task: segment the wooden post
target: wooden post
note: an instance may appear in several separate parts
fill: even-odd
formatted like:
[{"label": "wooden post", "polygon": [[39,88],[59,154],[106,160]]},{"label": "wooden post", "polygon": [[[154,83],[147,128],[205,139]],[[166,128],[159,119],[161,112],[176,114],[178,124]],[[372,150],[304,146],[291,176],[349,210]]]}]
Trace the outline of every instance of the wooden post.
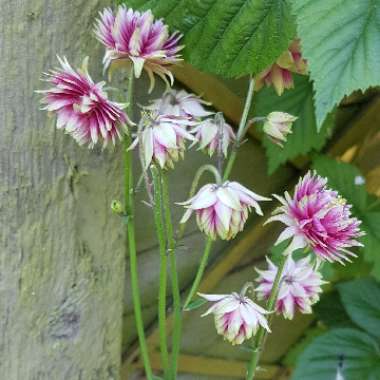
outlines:
[{"label": "wooden post", "polygon": [[94,37],[92,27],[97,12],[110,3],[105,0],[20,0],[10,1],[2,0],[0,18],[0,272],[0,378],[10,380],[110,380],[119,378],[124,277],[124,258],[123,227],[119,219],[112,215],[109,206],[112,198],[120,197],[122,173],[120,152],[103,152],[79,147],[70,137],[55,129],[54,120],[48,120],[46,113],[39,110],[39,95],[33,92],[48,85],[40,81],[41,73],[57,65],[56,54],[65,55],[74,66],[79,66],[85,54],[90,56],[90,70],[95,80],[101,80],[101,47]]}]

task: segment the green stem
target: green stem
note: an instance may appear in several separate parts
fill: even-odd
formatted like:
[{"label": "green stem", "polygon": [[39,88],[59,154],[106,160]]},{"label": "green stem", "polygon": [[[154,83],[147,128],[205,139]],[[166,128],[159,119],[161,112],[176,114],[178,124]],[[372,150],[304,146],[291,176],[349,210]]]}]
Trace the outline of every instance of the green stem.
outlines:
[{"label": "green stem", "polygon": [[[266,334],[266,330],[262,327],[260,327],[257,334],[254,347],[253,354],[251,360],[248,365],[247,377],[245,378],[248,380],[253,380],[256,372],[261,352],[262,352],[265,340]],[[278,293],[280,287],[282,275],[288,256],[282,255],[281,261],[279,265],[278,269],[273,285],[270,296],[267,302],[266,308],[269,313],[273,313],[275,304],[277,299]]]},{"label": "green stem", "polygon": [[178,363],[178,357],[180,348],[182,320],[181,309],[181,298],[177,271],[176,254],[175,255],[176,242],[174,236],[174,232],[170,207],[170,197],[167,177],[165,173],[161,172],[162,187],[163,193],[163,203],[165,218],[165,222],[169,253],[171,274],[171,285],[173,297],[174,322],[173,325],[172,348],[171,367],[171,379],[175,380],[176,378]]},{"label": "green stem", "polygon": [[162,203],[162,193],[159,170],[152,164],[151,171],[153,180],[154,196],[154,217],[157,236],[159,244],[160,260],[159,292],[158,303],[159,336],[161,358],[164,371],[164,378],[168,380],[169,358],[167,344],[166,321],[166,301],[167,279],[167,267],[166,244],[163,222]]},{"label": "green stem", "polygon": [[[129,251],[131,285],[136,327],[138,336],[141,354],[147,379],[150,380],[153,378],[152,370],[150,365],[148,351],[145,337],[140,296],[139,291],[139,286],[137,266],[137,258],[135,232],[134,215],[134,190],[133,169],[132,152],[128,149],[131,143],[131,135],[130,133],[125,137],[124,148],[125,172],[125,207],[127,218],[127,236]],[[133,90],[133,73],[132,71],[129,78],[127,98],[128,106],[127,111],[132,118],[132,103],[131,105]]]},{"label": "green stem", "polygon": [[184,306],[185,311],[187,307],[195,295],[197,291],[207,265],[209,255],[211,251],[213,240],[210,238],[208,238],[205,247],[201,261],[199,265],[198,270],[190,291],[187,297]]},{"label": "green stem", "polygon": [[[252,102],[255,83],[252,75],[249,80],[248,90],[246,97],[245,104],[237,133],[236,141],[226,166],[223,176],[223,181],[227,180],[231,173],[232,168],[236,159],[237,150],[244,136],[246,129],[247,120],[249,112]],[[211,238],[208,238],[206,243],[200,265],[199,265],[197,274],[185,303],[184,308],[185,309],[191,301],[196,293],[204,272],[207,265],[208,258],[212,247],[213,241]]]}]

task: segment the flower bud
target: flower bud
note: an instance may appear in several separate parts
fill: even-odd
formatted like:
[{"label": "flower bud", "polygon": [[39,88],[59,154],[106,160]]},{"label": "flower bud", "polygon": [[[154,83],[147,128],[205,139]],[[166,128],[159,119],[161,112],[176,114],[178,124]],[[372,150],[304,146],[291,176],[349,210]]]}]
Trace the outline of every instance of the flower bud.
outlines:
[{"label": "flower bud", "polygon": [[271,112],[267,117],[265,123],[264,121],[263,130],[264,132],[272,142],[283,148],[283,142],[286,142],[287,138],[286,138],[288,134],[292,133],[291,127],[294,121],[297,120],[297,117],[291,115],[283,112]]},{"label": "flower bud", "polygon": [[124,209],[120,201],[116,200],[112,200],[111,205],[111,209],[114,213],[118,214],[122,214],[124,213]]}]

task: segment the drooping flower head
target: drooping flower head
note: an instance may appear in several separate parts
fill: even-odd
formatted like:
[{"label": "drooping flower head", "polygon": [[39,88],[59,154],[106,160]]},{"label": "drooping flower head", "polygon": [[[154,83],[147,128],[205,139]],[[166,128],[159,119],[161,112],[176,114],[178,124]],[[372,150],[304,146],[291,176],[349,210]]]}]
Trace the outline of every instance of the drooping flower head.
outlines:
[{"label": "drooping flower head", "polygon": [[53,85],[50,89],[37,91],[45,95],[41,101],[45,105],[42,109],[57,113],[57,129],[62,128],[74,138],[80,145],[88,144],[91,149],[98,141],[103,141],[105,147],[110,140],[114,145],[117,139],[122,139],[122,130],[126,128],[125,123],[133,124],[128,118],[122,109],[125,105],[110,101],[104,88],[105,82],[94,83],[87,70],[87,59],[85,59],[81,70],[76,71],[71,67],[66,58],[58,58],[61,67],[46,73],[47,81]]},{"label": "drooping flower head", "polygon": [[151,90],[154,86],[154,74],[156,74],[167,82],[167,76],[173,83],[173,77],[167,66],[177,63],[181,60],[178,52],[184,47],[177,44],[182,36],[180,33],[176,32],[170,35],[168,30],[168,26],[164,24],[162,20],[155,20],[151,10],[141,13],[128,8],[124,5],[120,5],[115,15],[110,8],[104,9],[96,23],[95,28],[95,34],[99,41],[105,45],[106,51],[103,60],[105,68],[108,68],[113,61],[126,59],[131,61],[133,65],[135,76],[140,77],[142,70],[145,69],[149,76],[151,81]]},{"label": "drooping flower head", "polygon": [[267,311],[255,303],[245,295],[245,290],[240,294],[236,293],[219,295],[205,294],[197,293],[202,297],[208,301],[215,302],[201,317],[211,314],[214,314],[215,323],[218,334],[224,336],[225,339],[234,345],[242,343],[256,334],[257,330],[261,326],[269,332],[270,330],[266,317]]},{"label": "drooping flower head", "polygon": [[300,248],[309,247],[322,260],[343,262],[350,261],[349,256],[357,256],[349,250],[349,248],[363,245],[356,240],[363,235],[359,227],[361,222],[351,215],[351,206],[333,190],[326,187],[327,179],[319,176],[315,173],[308,172],[296,185],[293,198],[286,192],[284,197],[275,196],[283,205],[276,209],[272,217],[267,222],[280,221],[287,226],[280,235],[276,243],[277,244],[291,237],[291,242],[284,255]]},{"label": "drooping flower head", "polygon": [[194,94],[188,93],[184,90],[178,91],[171,89],[166,91],[162,98],[154,100],[151,105],[147,107],[148,109],[155,110],[162,114],[169,114],[177,116],[184,116],[191,117],[191,119],[196,120],[213,114],[213,112],[207,111],[204,107],[204,105],[211,105]]},{"label": "drooping flower head", "polygon": [[294,40],[287,50],[279,57],[275,63],[256,76],[255,90],[260,90],[264,84],[268,86],[273,85],[278,95],[282,95],[284,89],[289,89],[294,87],[292,72],[303,75],[307,74],[307,64],[306,60],[302,58],[299,40]]},{"label": "drooping flower head", "polygon": [[259,195],[249,190],[237,182],[231,182],[227,181],[222,184],[208,184],[202,187],[195,196],[184,202],[179,204],[184,206],[187,209],[180,222],[184,223],[189,219],[193,212],[195,212],[198,226],[202,232],[213,239],[218,235],[223,240],[228,240],[234,238],[238,232],[243,230],[246,221],[252,206],[258,215],[262,215],[262,211],[259,205],[258,201],[270,200],[270,199]]},{"label": "drooping flower head", "polygon": [[[292,319],[296,310],[304,314],[310,314],[312,311],[311,306],[319,300],[319,295],[322,291],[321,286],[325,283],[322,279],[321,275],[310,262],[309,256],[294,262],[291,254],[287,259],[281,278],[279,290],[275,308],[276,312],[284,315],[285,318]],[[273,284],[277,275],[278,267],[267,258],[268,266],[267,270],[256,270],[259,274],[258,280],[259,286],[255,289],[260,299],[268,299],[272,290]]]},{"label": "drooping flower head", "polygon": [[263,130],[270,140],[281,147],[283,147],[283,143],[286,142],[288,134],[292,133],[291,127],[293,123],[297,118],[289,114],[281,112],[272,112],[267,115],[266,119],[263,126]]},{"label": "drooping flower head", "polygon": [[194,137],[190,133],[186,131],[187,126],[193,125],[189,117],[168,115],[163,115],[156,112],[143,112],[141,121],[143,128],[141,132],[134,141],[130,148],[134,148],[139,142],[140,138],[143,152],[145,170],[153,161],[158,163],[161,168],[172,168],[175,162],[184,156],[185,148],[185,140],[193,141]]},{"label": "drooping flower head", "polygon": [[209,118],[204,120],[197,125],[191,132],[194,133],[196,139],[199,144],[199,150],[207,150],[210,157],[216,152],[220,151],[226,158],[229,145],[235,141],[236,137],[234,132],[232,128],[229,124],[225,122],[224,118],[216,114],[214,118]]}]

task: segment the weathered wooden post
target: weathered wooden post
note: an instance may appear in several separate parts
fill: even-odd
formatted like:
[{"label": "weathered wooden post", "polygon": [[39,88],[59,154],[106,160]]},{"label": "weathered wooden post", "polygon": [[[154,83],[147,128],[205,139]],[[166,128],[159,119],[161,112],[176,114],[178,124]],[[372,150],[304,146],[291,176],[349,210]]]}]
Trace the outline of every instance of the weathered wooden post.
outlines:
[{"label": "weathered wooden post", "polygon": [[102,380],[118,379],[121,354],[121,326],[124,279],[124,256],[123,227],[117,217],[112,216],[109,207],[111,199],[120,195],[122,171],[118,153],[92,151],[78,147],[71,138],[55,130],[53,120],[48,120],[44,112],[39,111],[38,96],[33,90],[47,86],[40,80],[41,72],[57,65],[56,54],[67,56],[74,66],[78,66],[85,55],[91,55],[90,71],[96,80],[100,79],[100,58],[101,50],[92,33],[92,26],[98,10],[110,2],[103,0],[21,0],[13,1],[1,0],[0,25],[0,250],[0,378],[5,380]]}]

